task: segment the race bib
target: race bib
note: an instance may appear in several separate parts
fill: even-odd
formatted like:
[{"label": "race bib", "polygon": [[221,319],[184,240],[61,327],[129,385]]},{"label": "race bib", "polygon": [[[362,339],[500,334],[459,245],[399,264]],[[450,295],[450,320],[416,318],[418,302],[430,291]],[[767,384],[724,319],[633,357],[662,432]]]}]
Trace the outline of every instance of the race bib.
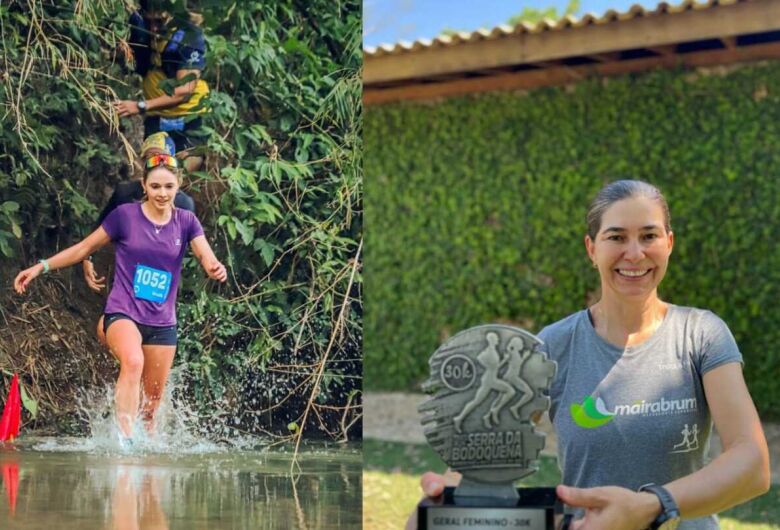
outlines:
[{"label": "race bib", "polygon": [[160,120],[160,126],[159,124],[160,131],[168,132],[173,131],[183,131],[185,126],[185,122],[183,117],[177,118],[165,118],[161,117]]},{"label": "race bib", "polygon": [[139,264],[136,268],[133,284],[134,294],[136,298],[158,303],[163,303],[167,298],[170,288],[172,276],[170,272],[159,270]]}]

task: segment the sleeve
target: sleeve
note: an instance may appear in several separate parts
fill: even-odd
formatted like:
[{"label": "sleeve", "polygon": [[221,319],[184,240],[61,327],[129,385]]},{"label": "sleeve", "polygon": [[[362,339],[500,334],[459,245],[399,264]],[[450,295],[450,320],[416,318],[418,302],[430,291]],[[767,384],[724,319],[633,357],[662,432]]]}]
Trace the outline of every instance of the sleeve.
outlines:
[{"label": "sleeve", "polygon": [[696,353],[698,358],[699,371],[701,375],[721,365],[732,362],[743,363],[743,357],[732,334],[724,321],[710,311],[704,311],[699,322],[699,346]]},{"label": "sleeve", "polygon": [[117,198],[117,194],[116,189],[99,215],[95,226],[102,226],[104,222],[107,218],[109,214],[115,210],[119,203]]},{"label": "sleeve", "polygon": [[133,181],[131,182],[120,182],[115,188],[108,202],[100,214],[96,223],[96,227],[102,225],[107,216],[119,206],[125,204],[141,199],[143,195],[143,189],[139,182]]},{"label": "sleeve", "polygon": [[192,29],[185,32],[178,50],[178,60],[179,64],[178,69],[189,70],[203,70],[205,67],[206,44],[204,35],[202,31],[198,29]]},{"label": "sleeve", "polygon": [[550,327],[549,325],[544,327],[541,331],[539,331],[536,335],[543,343],[538,347],[539,351],[545,352],[549,359],[550,355],[549,345]]},{"label": "sleeve", "polygon": [[102,222],[101,225],[112,241],[117,241],[122,239],[124,235],[122,229],[125,224],[123,217],[122,210],[123,209],[115,208],[108,214]]},{"label": "sleeve", "polygon": [[191,196],[180,190],[179,190],[175,196],[174,203],[175,207],[189,211],[196,215],[195,203]]},{"label": "sleeve", "polygon": [[550,419],[554,420],[561,404],[568,377],[568,369],[571,364],[570,359],[574,356],[573,349],[577,347],[584,348],[583,339],[577,337],[577,331],[583,321],[587,322],[587,310],[582,310],[543,328],[536,336],[544,343],[538,348],[547,354],[548,358],[556,363],[556,372],[549,389],[549,395],[551,402],[549,413]]},{"label": "sleeve", "polygon": [[198,219],[195,215],[190,212],[187,212],[189,218],[189,222],[187,225],[187,242],[191,242],[194,238],[205,235],[203,228]]}]

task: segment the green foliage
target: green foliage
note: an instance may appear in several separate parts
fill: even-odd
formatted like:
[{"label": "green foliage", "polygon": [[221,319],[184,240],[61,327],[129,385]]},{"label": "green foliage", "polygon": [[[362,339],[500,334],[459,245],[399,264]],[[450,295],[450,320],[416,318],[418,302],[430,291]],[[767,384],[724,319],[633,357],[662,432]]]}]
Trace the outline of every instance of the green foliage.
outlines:
[{"label": "green foliage", "polygon": [[521,23],[536,24],[544,20],[556,21],[561,18],[569,16],[573,16],[577,14],[581,8],[581,4],[580,0],[570,0],[565,9],[562,15],[558,15],[556,7],[541,8],[524,7],[522,11],[518,14],[513,16],[508,20],[508,24],[514,26]]},{"label": "green foliage", "polygon": [[771,236],[780,219],[780,192],[778,186],[780,127],[780,65],[771,64],[738,68],[724,75],[669,71],[583,82],[567,87],[538,89],[527,94],[499,93],[450,99],[439,103],[397,104],[370,108],[365,118],[366,172],[371,183],[366,219],[372,234],[366,257],[371,273],[366,287],[368,312],[364,347],[366,388],[416,388],[428,373],[427,360],[443,338],[467,326],[496,321],[514,322],[535,331],[593,302],[598,284],[597,273],[590,268],[583,244],[587,203],[604,183],[620,178],[639,178],[655,183],[668,195],[676,237],[674,253],[660,295],[673,303],[711,309],[728,323],[745,357],[745,375],[760,411],[775,418],[780,407],[780,388],[774,373],[780,359],[774,345],[780,340],[780,321],[776,309],[780,293],[780,249]]},{"label": "green foliage", "polygon": [[[239,3],[226,20],[224,3],[204,8],[205,25],[217,31],[207,32],[211,52],[206,72],[214,72],[213,112],[207,117],[213,138],[229,138],[219,145],[220,171],[213,178],[226,188],[212,206],[214,222],[209,233],[219,234],[219,254],[225,258],[235,284],[229,297],[214,299],[192,290],[198,302],[182,309],[197,332],[185,335],[189,363],[201,372],[194,385],[202,400],[234,392],[234,373],[252,374],[258,387],[282,399],[296,386],[279,386],[270,374],[280,364],[298,366],[304,385],[296,390],[304,397],[315,387],[310,366],[326,358],[331,371],[359,374],[360,362],[353,362],[359,352],[358,334],[362,326],[357,284],[349,281],[360,238],[361,150],[360,10],[358,2],[287,2]],[[352,377],[330,384],[328,377],[318,383],[318,396],[327,396],[329,405],[343,404],[359,379]],[[280,425],[284,430],[291,422],[303,427],[299,415],[293,414]],[[203,346],[214,340],[223,346],[216,351]],[[332,333],[340,335],[329,353],[328,348]],[[192,286],[202,274],[194,265]],[[347,298],[343,321],[338,312]]]},{"label": "green foliage", "polygon": [[[581,10],[581,4],[580,0],[570,0],[566,6],[562,15],[559,15],[556,7],[554,6],[544,8],[524,7],[521,12],[509,18],[506,24],[512,26],[525,23],[526,24],[535,25],[545,20],[554,22],[560,19],[570,16],[574,16]],[[462,31],[448,28],[441,31],[441,35],[448,36],[452,36]]]},{"label": "green foliage", "polygon": [[[115,98],[115,90],[123,84],[117,79],[118,67],[109,61],[106,51],[117,45],[117,32],[124,22],[119,22],[121,3],[111,9],[103,2],[90,3],[75,13],[66,2],[53,2],[45,8],[38,2],[11,2],[0,5],[0,24],[4,64],[0,94],[0,104],[3,108],[0,118],[0,253],[7,258],[18,255],[22,248],[31,255],[41,255],[52,233],[67,225],[80,227],[70,235],[79,236],[96,216],[96,209],[85,197],[96,192],[102,180],[116,179],[120,174],[120,144],[117,138],[110,139],[111,123],[107,122],[108,98]],[[102,28],[96,26],[98,18],[102,21]]]},{"label": "green foliage", "polygon": [[[227,265],[230,279],[225,287],[206,280],[196,259],[186,260],[178,311],[181,330],[178,362],[186,362],[192,375],[189,389],[200,407],[209,408],[215,399],[229,398],[236,404],[271,385],[266,398],[279,400],[294,389],[299,398],[276,420],[280,432],[293,420],[304,430],[302,403],[312,394],[328,396],[330,407],[343,405],[359,383],[361,311],[358,268],[361,231],[361,88],[360,5],[357,0],[341,1],[218,2],[206,0],[188,4],[199,11],[209,48],[204,76],[211,90],[204,122],[209,150],[206,170],[185,177],[185,189],[196,197],[199,216],[217,256]],[[4,54],[0,122],[0,246],[6,268],[19,269],[33,257],[50,255],[88,234],[113,185],[128,177],[127,156],[140,141],[140,119],[118,119],[110,102],[140,96],[140,80],[113,60],[116,47],[128,35],[126,3],[118,0],[78,3],[60,1],[18,0],[0,5],[0,25]],[[331,378],[312,378],[313,367],[322,362]],[[287,373],[286,385],[273,385],[274,371]],[[172,2],[171,9],[177,17],[185,17],[181,2]],[[186,80],[167,83],[169,92]],[[256,410],[247,410],[243,422]]]},{"label": "green foliage", "polygon": [[37,418],[38,410],[38,405],[37,401],[31,398],[26,390],[25,385],[19,384],[21,401],[24,407],[30,414],[33,419]]}]

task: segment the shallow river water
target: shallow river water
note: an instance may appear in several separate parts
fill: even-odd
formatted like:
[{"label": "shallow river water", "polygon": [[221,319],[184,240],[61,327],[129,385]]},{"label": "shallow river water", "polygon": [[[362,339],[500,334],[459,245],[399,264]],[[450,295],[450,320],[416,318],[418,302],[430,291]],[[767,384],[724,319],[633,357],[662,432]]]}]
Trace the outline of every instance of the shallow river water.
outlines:
[{"label": "shallow river water", "polygon": [[93,447],[83,439],[51,438],[34,438],[0,446],[0,475],[3,481],[0,496],[0,528],[7,530],[73,530],[109,529],[113,530],[300,529],[338,529],[361,528],[362,457],[359,446],[344,447],[335,445],[307,444],[298,458],[299,468],[291,475],[292,451],[242,444],[243,449],[209,446],[160,452],[137,448],[121,449]]}]

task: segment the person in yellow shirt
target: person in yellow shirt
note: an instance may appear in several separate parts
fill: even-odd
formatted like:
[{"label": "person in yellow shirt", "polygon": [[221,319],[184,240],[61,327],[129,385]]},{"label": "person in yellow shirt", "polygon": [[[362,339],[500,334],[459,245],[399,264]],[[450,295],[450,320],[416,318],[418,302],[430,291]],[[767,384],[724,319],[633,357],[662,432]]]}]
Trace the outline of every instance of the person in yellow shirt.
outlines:
[{"label": "person in yellow shirt", "polygon": [[141,114],[144,118],[144,137],[162,131],[167,133],[175,143],[177,157],[185,160],[183,166],[188,172],[200,170],[204,157],[195,148],[204,144],[205,140],[201,131],[203,114],[208,111],[205,99],[209,92],[208,84],[200,77],[205,66],[206,44],[202,29],[191,20],[183,21],[171,15],[171,3],[165,0],[141,0],[141,9],[132,13],[130,19],[131,34],[129,40],[130,48],[135,59],[136,72],[143,76],[143,98],[138,100],[123,100],[115,103],[115,108],[121,117]]}]

